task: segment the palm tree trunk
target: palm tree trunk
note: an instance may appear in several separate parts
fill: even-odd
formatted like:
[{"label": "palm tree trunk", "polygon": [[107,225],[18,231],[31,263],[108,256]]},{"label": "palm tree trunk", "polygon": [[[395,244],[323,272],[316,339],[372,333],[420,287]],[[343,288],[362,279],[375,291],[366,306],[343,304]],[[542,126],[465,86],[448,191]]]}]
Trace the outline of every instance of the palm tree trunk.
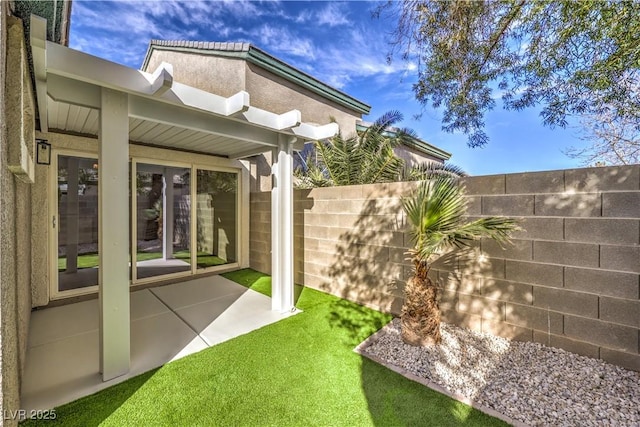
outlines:
[{"label": "palm tree trunk", "polygon": [[405,343],[416,346],[423,346],[437,344],[441,343],[440,322],[440,312],[437,299],[437,289],[433,284],[428,276],[430,268],[427,262],[414,259],[415,272],[413,277],[409,280],[405,288],[405,300],[403,305],[401,314],[402,338]]}]

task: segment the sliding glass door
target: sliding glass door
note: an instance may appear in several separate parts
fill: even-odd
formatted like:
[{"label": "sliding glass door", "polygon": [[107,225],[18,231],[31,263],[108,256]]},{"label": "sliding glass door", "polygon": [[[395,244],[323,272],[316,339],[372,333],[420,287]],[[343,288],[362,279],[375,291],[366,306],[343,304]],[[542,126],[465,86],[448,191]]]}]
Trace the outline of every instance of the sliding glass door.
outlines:
[{"label": "sliding glass door", "polygon": [[80,155],[65,155],[61,154],[56,157],[55,166],[57,178],[56,182],[55,211],[52,225],[57,232],[55,264],[56,276],[54,295],[63,292],[72,293],[79,293],[98,284],[99,253],[98,241],[98,162],[96,157],[84,157]]},{"label": "sliding glass door", "polygon": [[[207,167],[134,158],[131,163],[130,207],[131,227],[131,243],[129,252],[131,282],[135,285],[176,277],[180,277],[239,265],[240,172],[236,169]],[[59,298],[95,292],[98,284],[100,255],[99,250],[98,163],[97,156],[60,151],[56,153],[52,166],[55,173],[55,195],[52,199],[54,237],[52,241],[54,279],[52,286],[52,298]]]},{"label": "sliding glass door", "polygon": [[135,222],[135,270],[134,282],[159,276],[172,275],[191,271],[190,227],[191,221],[191,168],[145,163],[135,163],[135,206],[134,210]]},{"label": "sliding glass door", "polygon": [[227,172],[201,169],[197,169],[197,210],[196,214],[197,218],[197,269],[205,269],[221,265],[236,263],[238,259],[238,174],[234,172]]}]

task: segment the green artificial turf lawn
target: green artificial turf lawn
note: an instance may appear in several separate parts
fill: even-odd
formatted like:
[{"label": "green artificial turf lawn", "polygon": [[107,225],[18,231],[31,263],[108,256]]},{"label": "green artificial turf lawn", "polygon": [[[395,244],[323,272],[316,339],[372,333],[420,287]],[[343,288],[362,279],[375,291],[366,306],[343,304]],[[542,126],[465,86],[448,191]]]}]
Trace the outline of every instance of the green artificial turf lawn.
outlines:
[{"label": "green artificial turf lawn", "polygon": [[[219,257],[202,252],[197,254],[197,266],[201,268],[227,264],[228,262]],[[77,260],[78,268],[94,268],[98,266],[99,261],[99,257],[97,253],[87,254],[79,255]],[[162,258],[162,252],[137,252],[136,256],[137,262]],[[190,264],[191,256],[189,251],[183,250],[174,253],[174,258],[183,260]],[[58,257],[58,271],[62,271],[66,270],[66,257]]]},{"label": "green artificial turf lawn", "polygon": [[[184,358],[105,390],[57,408],[55,424],[78,426],[104,425],[109,426],[137,425],[154,426],[376,426],[494,426],[506,424],[403,377],[353,352],[354,347],[390,320],[389,316],[321,292],[297,287],[297,305],[303,312],[266,327]],[[264,294],[270,293],[270,278],[250,269],[224,274],[228,278]],[[25,425],[37,424],[28,420]]]}]

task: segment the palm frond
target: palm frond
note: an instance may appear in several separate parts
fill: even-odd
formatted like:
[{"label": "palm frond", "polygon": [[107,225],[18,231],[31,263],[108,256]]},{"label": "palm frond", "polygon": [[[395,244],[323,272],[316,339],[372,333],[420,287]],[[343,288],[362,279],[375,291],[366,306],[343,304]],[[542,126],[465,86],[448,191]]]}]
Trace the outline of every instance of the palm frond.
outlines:
[{"label": "palm frond", "polygon": [[455,179],[445,176],[439,176],[422,182],[410,197],[403,198],[402,203],[409,226],[409,232],[413,246],[412,253],[415,257],[426,262],[449,248],[467,246],[473,240],[483,237],[489,237],[496,240],[501,244],[509,241],[510,233],[518,229],[516,221],[510,218],[496,217],[481,218],[467,223],[463,223],[463,218],[466,213],[466,201],[462,190]]},{"label": "palm frond", "polygon": [[429,179],[440,176],[446,176],[452,178],[458,178],[467,176],[466,172],[460,167],[451,163],[425,162],[404,171],[403,175],[403,179],[409,181],[413,181]]}]

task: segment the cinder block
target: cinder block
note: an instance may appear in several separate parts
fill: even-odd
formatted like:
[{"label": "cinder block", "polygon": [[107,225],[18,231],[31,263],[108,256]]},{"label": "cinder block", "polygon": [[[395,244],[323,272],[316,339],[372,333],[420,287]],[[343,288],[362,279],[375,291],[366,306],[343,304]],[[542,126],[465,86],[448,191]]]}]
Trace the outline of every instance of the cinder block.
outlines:
[{"label": "cinder block", "polygon": [[459,257],[458,252],[453,251],[441,256],[431,264],[431,268],[447,271],[455,271],[459,269]]},{"label": "cinder block", "polygon": [[569,289],[618,298],[635,299],[639,298],[640,292],[639,276],[635,274],[596,269],[588,269],[569,267],[565,267],[565,287]]},{"label": "cinder block", "polygon": [[459,273],[439,271],[438,278],[438,285],[444,289],[453,290],[457,292],[481,294],[483,277],[464,276]]},{"label": "cinder block", "polygon": [[407,254],[405,249],[403,248],[393,247],[389,247],[389,260],[396,263],[401,263],[405,264],[407,263],[410,256],[411,255]]},{"label": "cinder block", "polygon": [[600,349],[600,358],[605,361],[612,364],[623,367],[627,369],[636,371],[640,372],[640,354],[630,353],[626,352],[622,352],[610,349],[604,347]]},{"label": "cinder block", "polygon": [[305,272],[304,276],[304,280],[303,284],[308,287],[321,290],[325,288],[325,284],[328,283],[328,280],[322,277],[315,276],[311,274]]},{"label": "cinder block", "polygon": [[309,250],[304,250],[304,262],[312,262],[316,264],[323,265],[332,265],[335,260],[334,254],[325,253],[325,252]]},{"label": "cinder block", "polygon": [[600,319],[609,322],[640,328],[640,300],[629,300],[605,297],[600,297]]},{"label": "cinder block", "polygon": [[564,221],[563,218],[526,217],[519,222],[519,226],[523,229],[521,231],[517,231],[512,234],[513,238],[524,239],[557,240],[562,240],[563,234]]},{"label": "cinder block", "polygon": [[564,315],[564,335],[572,338],[606,347],[615,350],[627,352],[637,352],[638,348],[638,329],[597,320],[580,317]]},{"label": "cinder block", "polygon": [[598,296],[591,294],[584,293],[555,288],[550,288],[538,286],[533,286],[533,304],[534,306],[559,312],[573,314],[586,317],[598,318]]},{"label": "cinder block", "polygon": [[482,329],[482,320],[481,316],[468,313],[464,313],[456,311],[448,310],[441,310],[442,317],[442,321],[448,323],[457,325],[475,331],[480,332]]},{"label": "cinder block", "polygon": [[619,166],[605,167],[585,168],[569,170],[565,170],[565,189],[584,192],[599,191],[613,191],[636,190],[640,189],[640,166],[635,165],[629,166]]},{"label": "cinder block", "polygon": [[317,264],[310,262],[305,262],[304,265],[304,272],[310,274],[317,276],[322,277],[326,276],[327,270],[327,266],[321,264]]},{"label": "cinder block", "polygon": [[557,334],[562,334],[563,328],[563,314],[547,310],[518,304],[506,303],[505,312],[506,310],[506,320],[508,323],[527,328],[531,328],[540,331]]},{"label": "cinder block", "polygon": [[505,278],[505,259],[486,257],[479,248],[479,242],[477,242],[478,247],[460,253],[458,269],[465,275],[481,275],[485,277],[500,278]]},{"label": "cinder block", "polygon": [[553,264],[561,264],[574,266],[595,267],[599,267],[599,246],[596,244],[559,242],[539,241],[533,241],[533,257],[535,261]]},{"label": "cinder block", "polygon": [[319,200],[314,200],[313,205],[308,207],[304,212],[308,211],[315,214],[325,214],[330,213],[329,210],[331,205],[331,201]]},{"label": "cinder block", "polygon": [[505,195],[501,196],[482,196],[482,215],[503,216],[529,216],[534,214],[534,195]]},{"label": "cinder block", "polygon": [[329,200],[327,208],[327,213],[342,214],[348,213],[352,213],[352,209],[351,211],[353,201],[349,200]]},{"label": "cinder block", "polygon": [[573,353],[593,358],[599,358],[599,347],[595,345],[585,342],[568,338],[563,336],[551,334],[540,331],[533,331],[533,338],[534,341],[550,347],[560,348]]},{"label": "cinder block", "polygon": [[394,281],[384,284],[380,285],[380,289],[384,294],[389,295],[400,298],[404,298],[404,290],[407,283],[401,280],[392,280]]},{"label": "cinder block", "polygon": [[486,296],[490,298],[508,302],[513,302],[525,305],[531,305],[533,301],[533,286],[528,284],[497,279],[485,279],[483,282],[482,291],[482,295]]},{"label": "cinder block", "polygon": [[506,279],[512,281],[531,284],[537,284],[545,286],[559,287],[563,287],[563,267],[559,265],[553,265],[530,262],[506,260]]},{"label": "cinder block", "polygon": [[558,171],[532,172],[526,173],[506,174],[506,194],[524,194],[547,193],[556,193],[564,191],[564,171]]},{"label": "cinder block", "polygon": [[640,273],[640,246],[624,246],[602,245],[600,247],[600,267],[604,269]]},{"label": "cinder block", "polygon": [[640,220],[630,219],[610,219],[606,218],[592,219],[583,219],[567,218],[565,221],[565,240],[570,241],[597,243],[620,244],[636,244],[640,243]]},{"label": "cinder block", "polygon": [[603,193],[602,196],[603,211],[602,216],[608,217],[640,218],[640,191],[635,191],[633,192],[619,192]]},{"label": "cinder block", "polygon": [[491,319],[482,319],[482,332],[489,333],[498,336],[518,341],[532,341],[533,337],[533,329],[518,326],[502,321]]},{"label": "cinder block", "polygon": [[389,190],[389,184],[385,183],[376,184],[368,185],[362,187],[362,194],[363,198],[368,199],[376,199],[380,197],[390,197],[394,194]]},{"label": "cinder block", "polygon": [[[318,242],[318,251],[327,253],[336,256],[343,252],[348,251],[350,247],[349,244],[342,242],[338,242],[331,240],[316,239]],[[307,238],[306,234],[304,238]]]},{"label": "cinder block", "polygon": [[505,319],[505,302],[497,300],[482,297],[477,295],[459,294],[458,301],[458,311],[468,313],[480,315],[484,319],[492,319],[504,321]]},{"label": "cinder block", "polygon": [[602,198],[600,193],[579,193],[575,194],[569,193],[560,193],[562,194],[535,195],[535,216],[555,216],[578,217],[597,217],[601,216],[602,210]]},{"label": "cinder block", "polygon": [[389,247],[385,246],[380,246],[373,244],[369,245],[361,244],[350,245],[350,248],[344,252],[350,256],[359,258],[363,260],[367,260],[373,262],[385,262],[389,261]]},{"label": "cinder block", "polygon": [[337,226],[343,228],[355,228],[359,225],[359,221],[361,220],[359,215],[347,214],[341,214],[339,215],[338,216],[338,222]]},{"label": "cinder block", "polygon": [[492,258],[499,258],[528,261],[532,260],[533,244],[531,240],[514,239],[509,243],[507,243],[502,246],[493,239],[482,239],[481,244],[481,251]]},{"label": "cinder block", "polygon": [[461,179],[461,184],[465,189],[465,194],[470,195],[481,195],[504,194],[506,186],[505,181],[505,175],[490,175],[488,176],[480,176],[466,177]]},{"label": "cinder block", "polygon": [[329,227],[319,226],[307,226],[309,227],[305,227],[305,237],[313,238],[318,239],[327,239],[328,237],[328,232],[330,228]]},{"label": "cinder block", "polygon": [[481,215],[482,213],[482,197],[480,196],[466,196],[465,199],[467,203],[467,214],[470,215]]},{"label": "cinder block", "polygon": [[439,307],[441,311],[454,311],[457,309],[458,299],[458,293],[454,291],[448,290],[440,290],[438,293],[438,301]]},{"label": "cinder block", "polygon": [[349,200],[362,199],[363,197],[363,185],[352,185],[350,186],[345,186],[339,187],[340,198],[345,200]]}]

